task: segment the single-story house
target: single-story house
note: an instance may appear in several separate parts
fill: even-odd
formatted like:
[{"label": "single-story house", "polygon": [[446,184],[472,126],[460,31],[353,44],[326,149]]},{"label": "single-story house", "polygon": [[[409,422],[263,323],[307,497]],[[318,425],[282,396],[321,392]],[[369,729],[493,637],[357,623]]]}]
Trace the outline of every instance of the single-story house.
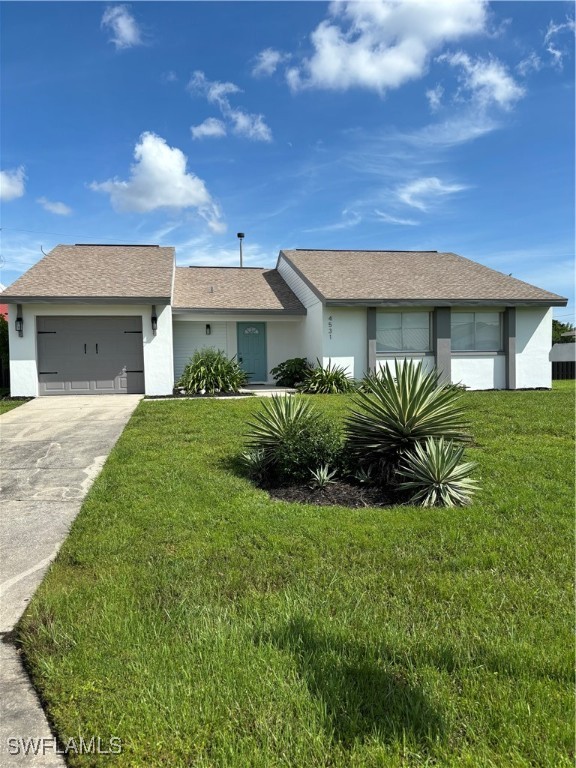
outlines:
[{"label": "single-story house", "polygon": [[11,388],[13,396],[141,392],[151,395],[169,395],[191,354],[204,347],[216,347],[238,358],[253,383],[272,383],[270,369],[293,356],[341,365],[355,378],[405,357],[420,360],[427,369],[436,367],[444,381],[460,382],[474,389],[513,389],[551,386],[550,350],[552,306],[566,306],[566,299],[452,253],[431,251],[282,250],[274,269],[229,267],[176,267],[173,247],[79,244],[57,246],[0,295],[9,306]]}]

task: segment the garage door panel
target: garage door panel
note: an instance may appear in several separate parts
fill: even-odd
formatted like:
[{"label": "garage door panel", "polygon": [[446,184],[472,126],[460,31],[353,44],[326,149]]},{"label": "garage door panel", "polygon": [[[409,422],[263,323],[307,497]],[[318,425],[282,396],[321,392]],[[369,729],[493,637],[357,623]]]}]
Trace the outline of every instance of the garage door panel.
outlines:
[{"label": "garage door panel", "polygon": [[40,395],[68,394],[142,393],[144,389],[143,359],[141,317],[106,317],[71,316],[67,317],[37,317],[38,345],[38,360]]}]

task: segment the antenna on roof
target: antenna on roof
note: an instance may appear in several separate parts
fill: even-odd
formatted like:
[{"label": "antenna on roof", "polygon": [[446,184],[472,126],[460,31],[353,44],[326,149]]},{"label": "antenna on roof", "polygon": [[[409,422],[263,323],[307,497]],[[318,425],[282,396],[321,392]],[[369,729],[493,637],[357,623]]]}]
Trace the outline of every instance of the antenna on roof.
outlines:
[{"label": "antenna on roof", "polygon": [[41,245],[40,247],[41,251],[44,255],[45,256],[47,255],[45,251],[43,250],[43,246]]},{"label": "antenna on roof", "polygon": [[243,232],[239,232],[238,231],[237,236],[239,240],[240,252],[240,268],[244,267],[243,266],[243,258],[242,243],[244,236],[245,236]]}]

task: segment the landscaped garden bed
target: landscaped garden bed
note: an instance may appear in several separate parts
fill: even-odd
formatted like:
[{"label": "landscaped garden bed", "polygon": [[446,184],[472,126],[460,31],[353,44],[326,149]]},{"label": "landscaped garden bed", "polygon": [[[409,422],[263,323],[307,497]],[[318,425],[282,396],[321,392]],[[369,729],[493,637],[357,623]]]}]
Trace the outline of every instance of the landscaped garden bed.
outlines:
[{"label": "landscaped garden bed", "polygon": [[[89,494],[68,538],[18,628],[23,656],[60,740],[93,736],[122,739],[121,755],[72,755],[70,766],[284,768],[413,767],[418,766],[520,768],[573,766],[573,499],[574,382],[560,382],[552,392],[466,392],[462,397],[475,443],[466,450],[477,464],[478,491],[469,506],[456,508],[322,506],[277,500],[239,474],[234,461],[245,448],[247,425],[262,406],[258,398],[219,403],[208,400],[141,402]],[[350,395],[314,396],[308,400],[328,418],[341,421],[350,408]]]}]

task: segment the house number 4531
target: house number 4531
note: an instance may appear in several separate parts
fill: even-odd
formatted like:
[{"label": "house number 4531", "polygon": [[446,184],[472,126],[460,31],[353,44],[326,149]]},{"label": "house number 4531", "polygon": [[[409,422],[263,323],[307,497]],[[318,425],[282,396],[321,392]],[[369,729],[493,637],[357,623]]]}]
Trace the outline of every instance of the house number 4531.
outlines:
[{"label": "house number 4531", "polygon": [[334,326],[333,321],[333,317],[331,314],[328,318],[328,331],[329,339],[332,339],[333,335]]}]

